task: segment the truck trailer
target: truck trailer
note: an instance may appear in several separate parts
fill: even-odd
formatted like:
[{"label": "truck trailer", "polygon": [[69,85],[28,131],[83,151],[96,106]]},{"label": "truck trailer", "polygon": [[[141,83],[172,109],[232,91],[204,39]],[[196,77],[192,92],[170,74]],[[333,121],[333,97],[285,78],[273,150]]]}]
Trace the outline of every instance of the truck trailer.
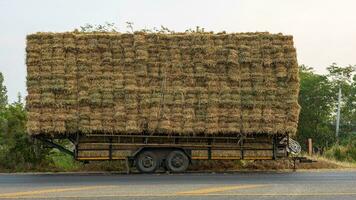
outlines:
[{"label": "truck trailer", "polygon": [[[27,131],[33,137],[47,144],[71,155],[77,160],[82,161],[126,160],[128,167],[135,167],[142,173],[154,173],[160,166],[172,172],[184,172],[193,160],[272,160],[288,158],[290,153],[300,150],[300,146],[290,138],[296,133],[300,108],[298,104],[299,81],[297,60],[292,36],[264,32],[250,33],[218,33],[204,32],[182,33],[155,33],[137,32],[133,33],[99,32],[86,33],[80,32],[66,32],[62,33],[35,33],[27,36],[26,58],[27,70],[27,90],[26,107],[28,111]],[[67,139],[73,143],[74,149],[67,149],[54,141]]]}]

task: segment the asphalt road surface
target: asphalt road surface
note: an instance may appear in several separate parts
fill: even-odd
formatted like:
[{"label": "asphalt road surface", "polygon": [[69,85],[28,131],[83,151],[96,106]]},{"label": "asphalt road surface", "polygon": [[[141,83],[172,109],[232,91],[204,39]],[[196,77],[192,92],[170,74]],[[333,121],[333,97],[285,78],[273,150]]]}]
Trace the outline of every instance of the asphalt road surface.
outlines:
[{"label": "asphalt road surface", "polygon": [[97,199],[101,200],[112,199],[122,199],[126,200],[139,199],[170,199],[174,200],[179,199],[206,199],[210,200],[217,199],[243,199],[250,200],[254,199],[265,200],[273,200],[277,199],[284,200],[298,199],[309,200],[356,200],[356,171],[330,171],[328,172],[255,172],[224,174],[157,174],[149,175],[135,174],[131,175],[111,174],[0,174],[0,199],[81,199],[90,200]]}]

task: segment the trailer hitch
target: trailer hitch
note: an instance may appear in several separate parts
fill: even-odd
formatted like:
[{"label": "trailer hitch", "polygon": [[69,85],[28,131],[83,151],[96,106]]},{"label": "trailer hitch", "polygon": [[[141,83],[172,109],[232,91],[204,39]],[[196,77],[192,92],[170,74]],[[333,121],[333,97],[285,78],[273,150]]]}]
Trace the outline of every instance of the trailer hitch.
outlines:
[{"label": "trailer hitch", "polygon": [[53,148],[55,148],[62,152],[67,154],[73,157],[74,159],[75,154],[74,152],[64,147],[59,144],[55,143],[51,140],[40,137],[38,137],[34,138]]}]

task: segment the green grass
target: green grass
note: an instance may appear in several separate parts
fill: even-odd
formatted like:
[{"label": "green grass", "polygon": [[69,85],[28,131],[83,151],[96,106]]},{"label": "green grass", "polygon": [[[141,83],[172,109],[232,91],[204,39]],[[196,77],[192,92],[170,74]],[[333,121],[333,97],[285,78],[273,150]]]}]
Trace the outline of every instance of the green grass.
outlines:
[{"label": "green grass", "polygon": [[342,141],[340,141],[340,145],[337,145],[337,144],[333,146],[328,150],[326,151],[325,155],[327,158],[334,159],[338,161],[342,161],[356,163],[356,138],[354,137],[350,137]]},{"label": "green grass", "polygon": [[53,169],[56,171],[75,171],[80,170],[83,164],[74,160],[71,156],[61,152],[57,150],[53,150],[50,152],[50,156],[49,154],[48,159],[52,160]]}]

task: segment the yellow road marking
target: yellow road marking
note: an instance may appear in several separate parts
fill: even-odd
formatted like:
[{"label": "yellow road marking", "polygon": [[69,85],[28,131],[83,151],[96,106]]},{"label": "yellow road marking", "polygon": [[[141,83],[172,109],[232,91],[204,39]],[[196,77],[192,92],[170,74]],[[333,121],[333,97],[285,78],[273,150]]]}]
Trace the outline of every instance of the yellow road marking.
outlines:
[{"label": "yellow road marking", "polygon": [[0,197],[5,198],[20,197],[27,196],[44,194],[51,193],[67,192],[74,191],[88,190],[101,188],[105,187],[106,188],[111,186],[86,186],[86,187],[64,188],[59,188],[47,189],[30,191],[14,192],[10,193],[6,193],[0,194]]},{"label": "yellow road marking", "polygon": [[[256,194],[248,193],[238,193],[218,194],[202,194],[199,196],[232,196],[230,197],[237,196],[356,196],[356,193],[352,192],[339,193],[337,192],[335,193],[302,193],[298,194],[298,193],[293,194],[285,193],[259,193],[261,194],[255,193]],[[48,197],[40,196],[34,196],[12,197],[3,197],[6,199],[14,199],[18,198],[25,199],[48,199],[69,198],[82,198],[89,197],[94,198],[113,197],[111,198],[117,197],[115,198],[124,197],[171,197],[178,196],[174,194],[141,194],[123,195],[119,195],[115,194],[111,195],[107,195],[103,194],[105,195],[98,195],[100,196],[95,195],[85,196],[73,196],[75,195],[69,196],[46,196]]]},{"label": "yellow road marking", "polygon": [[237,185],[233,186],[228,186],[218,187],[206,188],[194,190],[189,191],[177,192],[176,195],[202,195],[211,193],[222,192],[230,190],[245,189],[261,187],[265,186],[267,185]]},{"label": "yellow road marking", "polygon": [[[267,186],[269,185],[234,185],[230,186],[214,187],[209,188],[205,188],[194,190],[179,192],[173,194],[169,193],[163,194],[112,194],[94,195],[90,195],[90,197],[149,197],[157,197],[184,196],[356,196],[356,192],[326,192],[304,193],[240,193],[217,193],[230,190],[247,189]],[[64,195],[61,193],[60,196],[38,196],[50,193],[52,193],[69,192],[73,191],[92,190],[103,188],[116,187],[112,185],[108,185],[106,186],[89,186],[69,188],[70,187],[62,188],[56,188],[39,190],[18,192],[6,193],[0,194],[0,199],[15,199],[19,198],[24,199],[51,199],[63,197],[72,198],[89,197],[86,195]]]},{"label": "yellow road marking", "polygon": [[356,193],[354,192],[337,192],[333,193],[325,192],[326,193],[323,192],[319,193],[237,193],[219,194],[203,194],[200,196],[356,196]]}]

